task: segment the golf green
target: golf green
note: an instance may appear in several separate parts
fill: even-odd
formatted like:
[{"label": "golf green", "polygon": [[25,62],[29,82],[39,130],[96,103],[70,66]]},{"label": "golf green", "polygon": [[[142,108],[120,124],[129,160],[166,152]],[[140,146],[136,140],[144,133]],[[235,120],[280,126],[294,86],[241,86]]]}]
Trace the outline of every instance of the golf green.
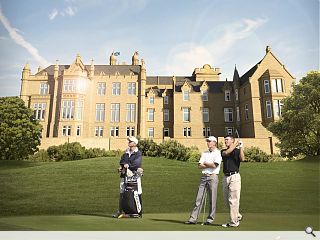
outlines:
[{"label": "golf green", "polygon": [[[222,200],[222,174],[220,180],[217,204],[217,212],[214,226],[188,225],[183,224],[188,218],[194,202],[200,177],[200,173],[195,163],[183,162],[159,158],[143,157],[143,164],[145,174],[142,179],[143,191],[143,206],[144,214],[142,219],[114,219],[109,217],[117,210],[118,198],[119,177],[116,171],[118,163],[118,158],[99,158],[74,161],[42,163],[9,161],[0,161],[0,230],[178,230],[224,230],[220,225],[228,220],[228,211]],[[238,230],[267,230],[298,231],[302,230],[307,226],[313,226],[314,230],[319,230],[319,158],[307,158],[301,161],[262,163],[242,163],[241,168],[242,186],[240,210],[244,218]],[[202,222],[202,213],[197,221]]]}]

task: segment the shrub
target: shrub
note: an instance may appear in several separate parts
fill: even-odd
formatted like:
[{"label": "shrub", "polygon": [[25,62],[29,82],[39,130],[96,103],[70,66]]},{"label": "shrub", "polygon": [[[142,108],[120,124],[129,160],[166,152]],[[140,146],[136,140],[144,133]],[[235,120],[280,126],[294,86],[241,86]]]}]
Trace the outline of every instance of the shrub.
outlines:
[{"label": "shrub", "polygon": [[111,157],[112,156],[117,157],[121,157],[124,153],[124,151],[119,149],[115,150],[113,150],[107,151],[107,157]]},{"label": "shrub", "polygon": [[63,161],[76,160],[83,159],[87,157],[85,147],[81,146],[82,145],[78,142],[75,142],[71,143],[66,143],[62,145],[56,146],[52,146],[47,149],[48,154],[50,158],[56,161]]},{"label": "shrub", "polygon": [[186,147],[175,140],[170,140],[168,141],[163,142],[165,143],[160,144],[161,151],[161,155],[169,159],[176,159],[182,161],[187,161],[187,149]]},{"label": "shrub", "polygon": [[[95,148],[88,148],[90,149],[85,149],[85,158],[89,158],[102,157],[109,156],[108,150],[107,152],[105,149]],[[114,156],[116,155],[112,155],[110,156]]]},{"label": "shrub", "polygon": [[269,162],[271,159],[270,155],[269,155],[260,149],[261,148],[255,147],[250,147],[245,149],[245,161],[248,162]]},{"label": "shrub", "polygon": [[153,140],[139,140],[138,147],[142,154],[142,155],[147,156],[151,156],[155,157],[156,156],[160,156],[161,154],[161,150],[160,146],[156,144]]},{"label": "shrub", "polygon": [[273,162],[281,161],[285,161],[289,160],[280,156],[282,155],[278,154],[271,154],[273,155],[269,155],[270,159],[269,161],[271,162],[272,161]]},{"label": "shrub", "polygon": [[191,162],[198,162],[201,156],[201,152],[200,154],[198,147],[194,146],[193,146],[189,148],[187,148],[186,161]]},{"label": "shrub", "polygon": [[47,151],[43,149],[40,150],[33,155],[31,155],[29,156],[29,160],[33,161],[42,162],[48,162],[52,160],[49,156]]},{"label": "shrub", "polygon": [[47,150],[48,155],[50,158],[51,159],[54,161],[58,161],[60,160],[59,157],[59,153],[60,149],[59,146],[50,146]]},{"label": "shrub", "polygon": [[217,149],[221,149],[220,150],[224,148],[225,148],[224,142],[219,142],[217,147],[219,148]]}]

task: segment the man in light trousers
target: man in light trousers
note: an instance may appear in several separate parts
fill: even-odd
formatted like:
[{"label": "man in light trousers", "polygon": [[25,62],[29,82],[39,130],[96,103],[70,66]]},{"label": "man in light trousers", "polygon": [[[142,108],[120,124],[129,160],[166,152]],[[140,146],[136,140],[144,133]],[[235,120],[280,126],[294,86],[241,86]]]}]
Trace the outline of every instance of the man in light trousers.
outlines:
[{"label": "man in light trousers", "polygon": [[241,181],[241,177],[239,171],[240,166],[240,162],[245,159],[243,148],[243,143],[235,140],[233,136],[229,135],[225,137],[225,144],[227,148],[222,150],[221,153],[223,160],[223,173],[224,171],[223,186],[224,200],[230,211],[230,222],[222,225],[224,227],[238,227],[243,216],[239,212],[240,201]]},{"label": "man in light trousers", "polygon": [[218,184],[218,175],[220,170],[220,166],[222,159],[221,155],[220,150],[217,149],[217,139],[213,136],[211,136],[206,139],[207,142],[208,150],[202,153],[201,157],[199,161],[198,166],[202,171],[202,177],[201,177],[197,195],[195,205],[189,219],[185,224],[196,224],[204,202],[206,195],[205,193],[208,192],[209,200],[209,212],[206,220],[205,225],[211,225],[214,221],[216,209],[217,192]]}]

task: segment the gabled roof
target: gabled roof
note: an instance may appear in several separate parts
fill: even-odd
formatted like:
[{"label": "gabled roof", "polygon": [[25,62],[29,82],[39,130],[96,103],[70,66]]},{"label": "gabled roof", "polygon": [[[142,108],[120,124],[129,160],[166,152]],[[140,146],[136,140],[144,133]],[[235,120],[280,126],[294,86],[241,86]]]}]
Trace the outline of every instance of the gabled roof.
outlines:
[{"label": "gabled roof", "polygon": [[254,73],[258,67],[258,63],[259,65],[262,61],[262,60],[260,61],[249,70],[242,76],[240,78],[240,85],[242,85],[246,82],[250,80],[249,79]]},{"label": "gabled roof", "polygon": [[[294,78],[284,66],[271,51],[271,48],[268,46],[267,45],[266,52],[266,53],[264,57],[263,57],[261,61],[260,61],[249,70],[242,76],[241,75],[240,81],[240,85],[242,85],[248,81],[249,81],[249,78],[254,74],[257,69],[259,64],[263,63],[264,59],[268,56],[272,56],[287,73],[293,78]],[[235,79],[235,76],[234,77]]]},{"label": "gabled roof", "polygon": [[[177,79],[175,89],[176,92],[182,92],[181,88],[186,80],[188,82],[192,88],[193,91],[195,92],[199,92],[201,91],[200,88],[202,85],[204,81],[195,81],[194,77],[177,77]],[[209,88],[209,93],[220,93],[222,90],[223,85],[224,87],[225,82],[223,81],[206,81],[207,84]]]},{"label": "gabled roof", "polygon": [[[154,92],[155,96],[160,97],[162,97],[162,94],[166,89],[160,89],[157,87],[152,87],[154,88],[150,88],[146,89],[145,93],[146,95],[152,90]],[[168,94],[169,92],[171,93],[172,91],[173,90],[169,91],[167,88],[167,90]]]}]

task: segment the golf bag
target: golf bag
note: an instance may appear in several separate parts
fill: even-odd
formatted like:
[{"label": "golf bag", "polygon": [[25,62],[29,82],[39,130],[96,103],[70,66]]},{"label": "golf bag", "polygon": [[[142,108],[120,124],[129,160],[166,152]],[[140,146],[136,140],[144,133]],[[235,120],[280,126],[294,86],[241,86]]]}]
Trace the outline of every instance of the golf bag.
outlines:
[{"label": "golf bag", "polygon": [[125,176],[124,179],[124,184],[125,188],[124,191],[121,206],[122,204],[122,209],[124,213],[130,215],[134,216],[136,215],[138,217],[142,215],[142,209],[141,194],[138,194],[138,184],[137,180],[140,176],[136,173],[134,173],[132,177]]}]

